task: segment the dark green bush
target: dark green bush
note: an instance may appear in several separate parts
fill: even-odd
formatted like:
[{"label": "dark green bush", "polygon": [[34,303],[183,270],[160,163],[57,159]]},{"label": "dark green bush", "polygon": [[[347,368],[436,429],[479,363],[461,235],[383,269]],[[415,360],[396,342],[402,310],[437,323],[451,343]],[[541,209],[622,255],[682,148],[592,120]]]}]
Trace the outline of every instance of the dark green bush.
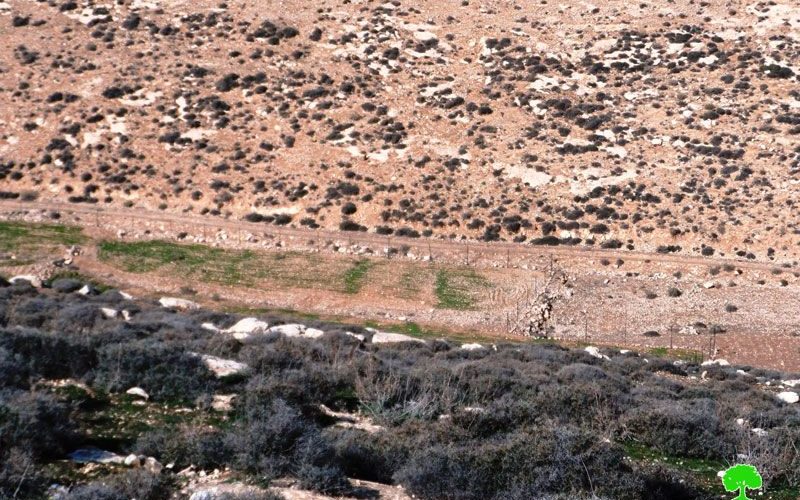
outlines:
[{"label": "dark green bush", "polygon": [[123,392],[131,387],[137,386],[143,388],[152,397],[159,400],[174,400],[191,401],[200,394],[212,390],[215,383],[214,377],[204,366],[201,359],[187,351],[185,347],[146,340],[121,344],[112,344],[101,347],[98,351],[98,362],[95,374],[94,386],[106,391]]}]

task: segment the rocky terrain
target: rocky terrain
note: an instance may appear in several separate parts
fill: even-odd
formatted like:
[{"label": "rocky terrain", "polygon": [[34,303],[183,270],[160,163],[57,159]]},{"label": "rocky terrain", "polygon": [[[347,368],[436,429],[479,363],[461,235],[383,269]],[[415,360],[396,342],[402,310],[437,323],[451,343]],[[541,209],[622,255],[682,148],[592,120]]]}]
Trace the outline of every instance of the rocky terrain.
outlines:
[{"label": "rocky terrain", "polygon": [[758,466],[765,482],[761,498],[793,500],[800,492],[799,375],[717,362],[693,363],[592,346],[572,350],[548,344],[460,343],[438,339],[422,339],[350,325],[316,321],[296,322],[282,315],[245,316],[204,309],[188,300],[171,297],[148,300],[73,278],[60,278],[35,287],[23,278],[0,283],[0,498],[81,500],[130,499],[252,500],[358,498],[409,499],[585,499],[719,499],[721,485],[717,473],[739,460]]},{"label": "rocky terrain", "polygon": [[734,463],[752,464],[764,477],[759,499],[800,499],[800,373],[800,218],[800,6],[795,0],[488,1],[328,0],[0,0],[0,263],[0,499],[111,500],[546,499],[719,499],[723,493],[719,474]]},{"label": "rocky terrain", "polygon": [[795,194],[800,180],[800,7],[790,0],[754,1],[531,2],[277,1],[273,2],[129,0],[5,0],[0,3],[0,37],[6,50],[0,54],[0,197],[133,207],[252,220],[266,224],[387,234],[593,246],[616,249],[794,262],[800,241]]},{"label": "rocky terrain", "polygon": [[[163,294],[187,298],[213,308],[296,311],[314,316],[393,328],[397,330],[465,340],[547,338],[571,345],[591,343],[642,350],[670,351],[697,360],[722,358],[731,362],[786,371],[800,370],[800,319],[792,312],[800,308],[800,272],[786,264],[674,254],[659,254],[570,246],[527,246],[514,243],[460,242],[380,236],[368,233],[326,232],[268,226],[256,223],[127,209],[106,209],[99,213],[84,205],[48,204],[49,208],[3,210],[16,202],[0,202],[0,256],[0,277],[24,276],[39,283],[60,275],[76,273],[154,300]],[[562,271],[567,277],[558,299],[541,302],[551,268]]]}]

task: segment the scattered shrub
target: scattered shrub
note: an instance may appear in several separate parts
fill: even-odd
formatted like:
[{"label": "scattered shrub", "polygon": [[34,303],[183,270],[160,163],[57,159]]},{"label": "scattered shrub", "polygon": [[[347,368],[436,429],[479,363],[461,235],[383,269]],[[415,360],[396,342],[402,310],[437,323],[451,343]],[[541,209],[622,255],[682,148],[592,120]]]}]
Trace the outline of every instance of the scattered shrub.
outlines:
[{"label": "scattered shrub", "polygon": [[675,287],[670,287],[667,292],[667,296],[674,298],[680,297],[682,294],[681,290]]},{"label": "scattered shrub", "polygon": [[213,388],[213,377],[203,364],[200,358],[186,351],[185,347],[169,345],[146,340],[121,344],[113,344],[102,347],[98,352],[98,363],[95,375],[94,385],[104,390],[118,392],[123,392],[131,387],[140,386],[153,398],[163,400],[175,399],[182,400],[193,400],[200,394]]}]

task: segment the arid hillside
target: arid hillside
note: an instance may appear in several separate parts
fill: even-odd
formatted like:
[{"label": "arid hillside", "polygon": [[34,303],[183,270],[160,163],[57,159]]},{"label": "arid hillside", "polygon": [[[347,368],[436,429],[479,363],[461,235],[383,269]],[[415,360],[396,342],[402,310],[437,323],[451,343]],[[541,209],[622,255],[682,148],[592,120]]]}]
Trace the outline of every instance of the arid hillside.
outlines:
[{"label": "arid hillside", "polygon": [[114,2],[4,0],[0,6],[0,190],[2,198],[64,201],[216,215],[274,224],[403,235],[563,244],[790,262],[797,259],[800,241],[796,203],[800,173],[800,7],[792,0],[704,2],[689,1],[523,2],[493,1],[244,1],[118,0]]}]

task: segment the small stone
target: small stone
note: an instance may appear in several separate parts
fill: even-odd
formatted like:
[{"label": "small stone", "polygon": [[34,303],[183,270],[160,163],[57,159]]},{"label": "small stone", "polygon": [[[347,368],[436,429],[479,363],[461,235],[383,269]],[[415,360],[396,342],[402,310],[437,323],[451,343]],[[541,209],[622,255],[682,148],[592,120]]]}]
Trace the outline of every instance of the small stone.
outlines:
[{"label": "small stone", "polygon": [[118,314],[118,311],[114,309],[110,308],[109,308],[104,307],[100,308],[101,313],[107,318],[110,319],[116,318]]},{"label": "small stone", "polygon": [[139,397],[146,400],[149,400],[149,394],[141,388],[139,387],[134,387],[127,390],[126,394]]},{"label": "small stone", "polygon": [[344,332],[344,333],[349,336],[353,337],[363,342],[365,340],[365,336],[361,334],[357,334],[353,332],[347,331]]},{"label": "small stone", "polygon": [[99,293],[98,292],[93,286],[86,284],[75,293],[86,296],[92,295],[96,295]]},{"label": "small stone", "polygon": [[236,394],[231,394],[223,395],[217,394],[213,396],[211,406],[213,410],[220,412],[227,412],[232,411],[233,407],[233,400],[236,398]]},{"label": "small stone", "polygon": [[152,457],[148,457],[144,459],[143,467],[144,469],[154,474],[159,474],[163,469],[163,465],[154,458]]}]

